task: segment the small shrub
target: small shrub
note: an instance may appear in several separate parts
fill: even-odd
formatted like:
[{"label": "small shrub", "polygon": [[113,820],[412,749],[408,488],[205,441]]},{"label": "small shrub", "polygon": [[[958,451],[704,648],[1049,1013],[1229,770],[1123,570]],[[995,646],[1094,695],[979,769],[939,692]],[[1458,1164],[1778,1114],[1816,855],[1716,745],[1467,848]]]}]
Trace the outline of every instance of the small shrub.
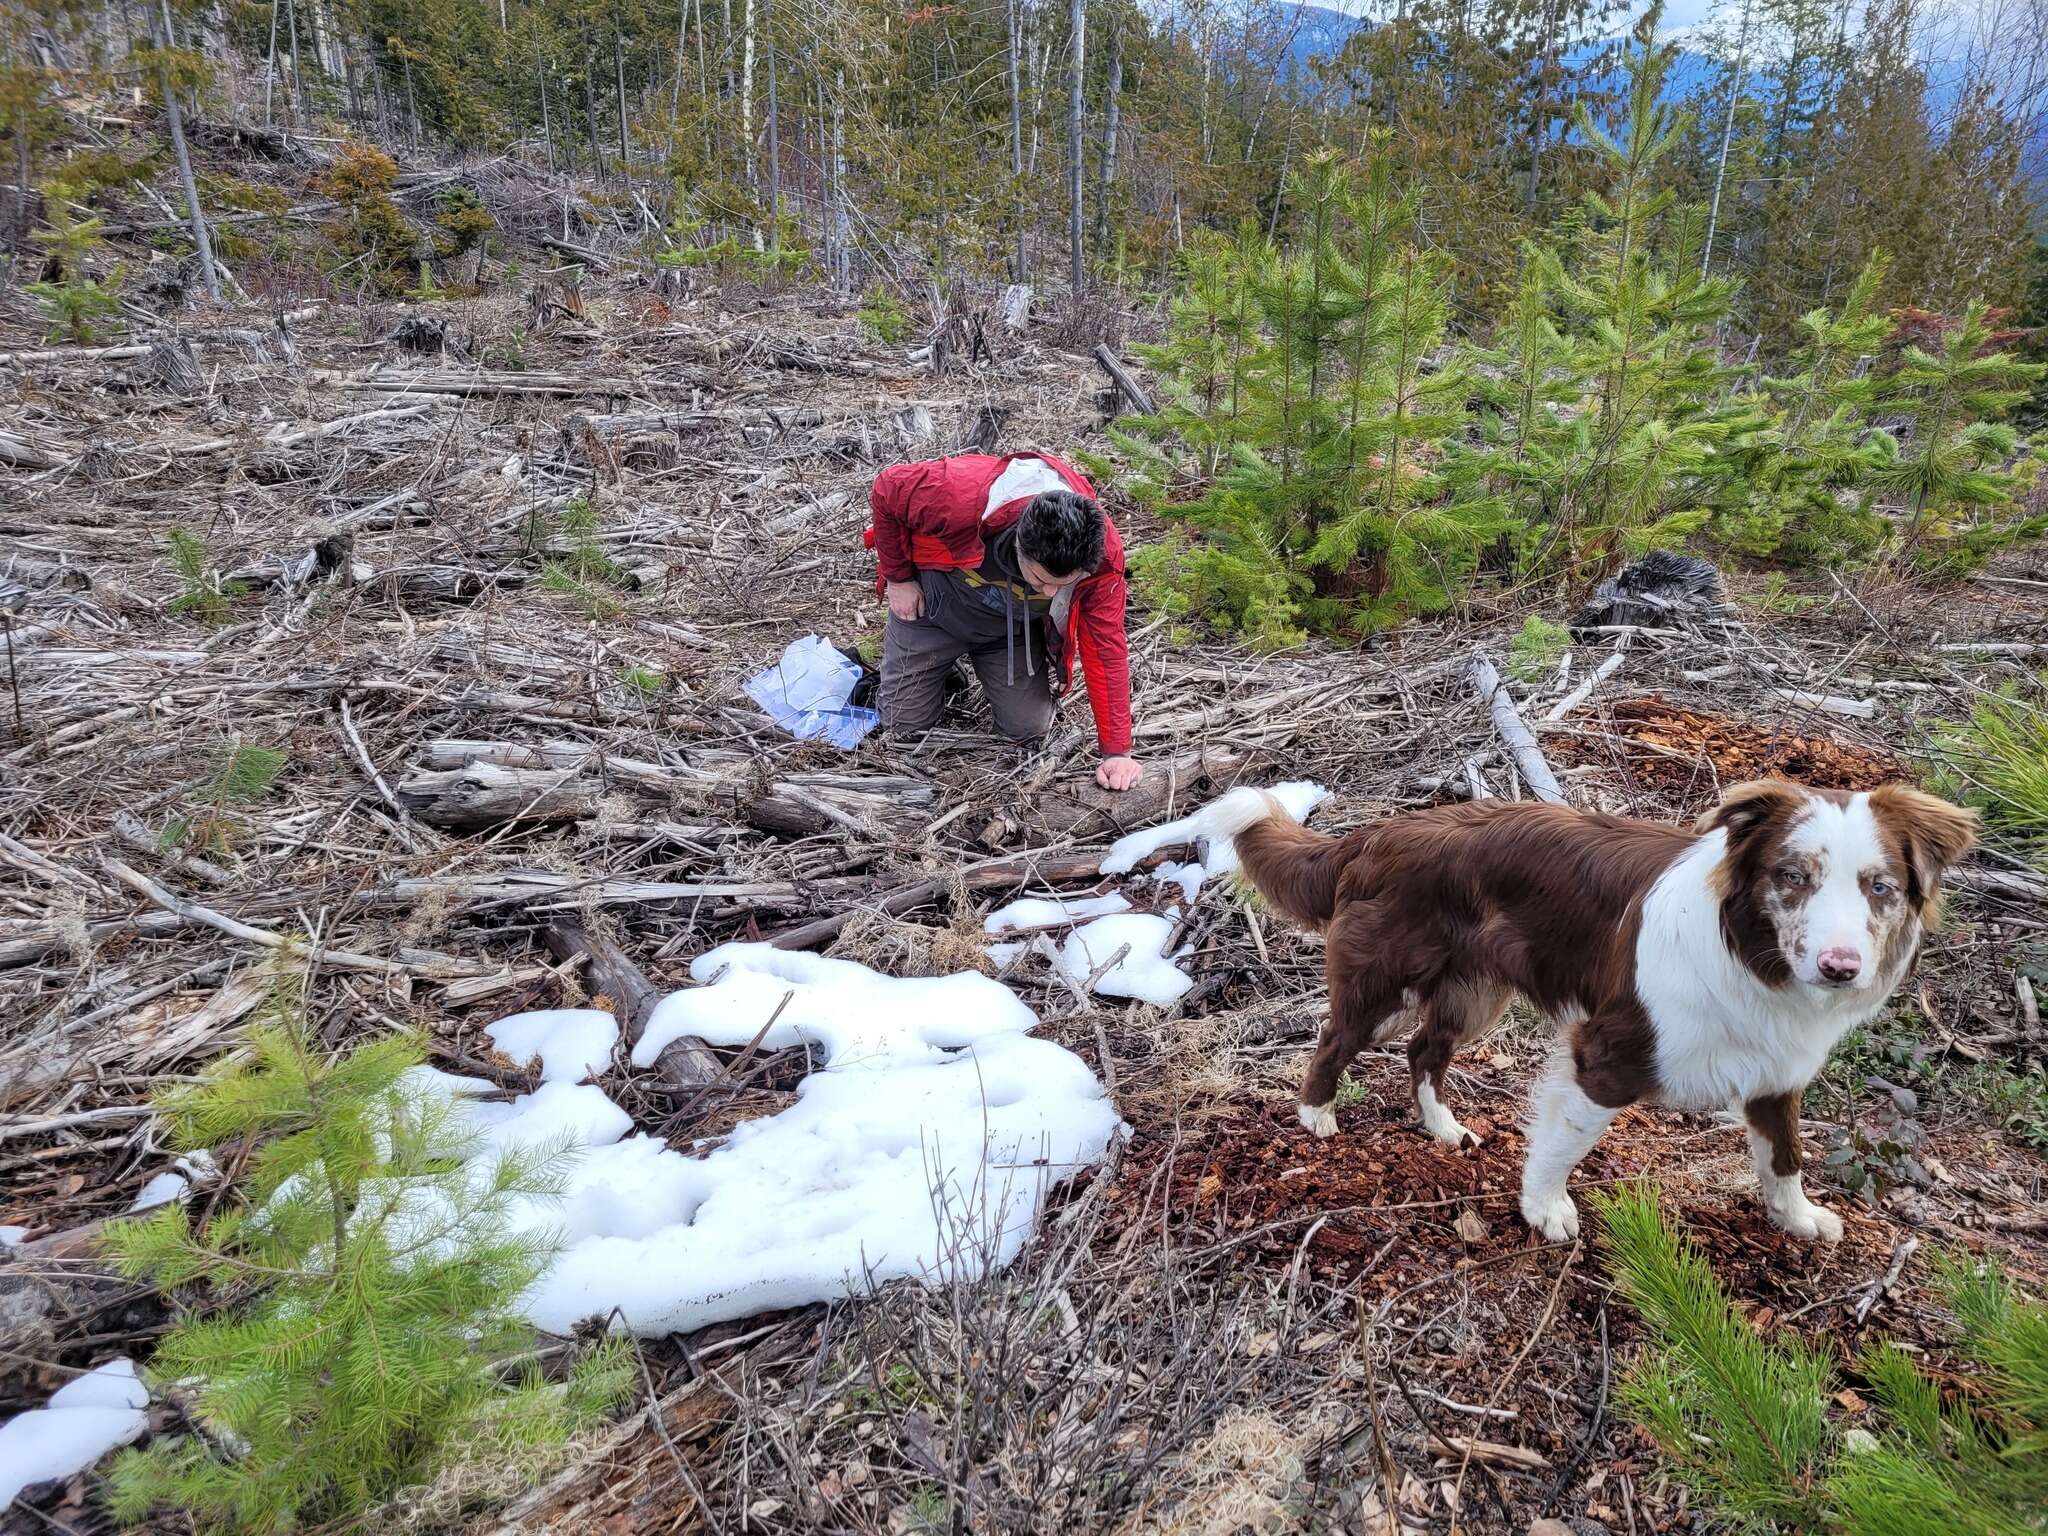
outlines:
[{"label": "small shrub", "polygon": [[196,1431],[122,1453],[110,1469],[111,1505],[118,1520],[135,1523],[162,1506],[183,1511],[202,1532],[281,1532],[346,1522],[404,1487],[426,1482],[458,1463],[544,1466],[546,1453],[598,1418],[627,1388],[627,1353],[615,1342],[590,1350],[559,1386],[532,1372],[507,1383],[498,1365],[531,1337],[514,1304],[543,1268],[551,1247],[513,1222],[517,1202],[559,1189],[559,1157],[522,1150],[483,1157],[449,1100],[421,1098],[405,1080],[424,1055],[416,1038],[390,1035],[333,1058],[318,1049],[291,984],[280,983],[236,1059],[157,1100],[176,1147],[192,1151],[235,1138],[252,1147],[241,1206],[223,1205],[196,1227],[179,1201],[109,1229],[104,1242],[121,1273],[178,1294],[198,1290],[214,1304],[189,1309],[156,1349],[149,1375],[177,1392]]},{"label": "small shrub", "polygon": [[623,670],[621,680],[624,685],[645,700],[651,700],[658,696],[664,688],[666,679],[661,670],[643,663],[630,666]]},{"label": "small shrub", "polygon": [[1570,630],[1531,613],[1511,644],[1507,664],[1510,676],[1525,684],[1535,683],[1554,670],[1571,641]]},{"label": "small shrub", "polygon": [[161,838],[164,848],[191,847],[226,853],[233,843],[232,811],[267,796],[289,760],[281,750],[235,742],[218,752],[214,766],[193,795],[189,812],[172,819]]},{"label": "small shrub", "polygon": [[2048,674],[2035,679],[2031,698],[2016,688],[1981,696],[1967,721],[1938,723],[1930,743],[1938,789],[1981,809],[1990,825],[2007,833],[2034,862],[2048,868]]},{"label": "small shrub", "polygon": [[1652,1187],[1637,1184],[1593,1196],[1606,1230],[1602,1239],[1619,1289],[1649,1325],[1650,1343],[1625,1380],[1618,1397],[1703,1501],[1716,1528],[1840,1533],[1844,1536],[1944,1536],[1952,1532],[2018,1533],[2039,1529],[2039,1513],[2048,1506],[2048,1309],[2019,1297],[1997,1269],[1937,1259],[1941,1286],[1961,1325],[1961,1352],[1973,1368],[1974,1394],[1945,1406],[1941,1385],[1895,1345],[1879,1343],[1859,1356],[1855,1367],[1875,1398],[1874,1430],[1843,1435],[1826,1415],[1836,1379],[1831,1351],[1790,1338],[1765,1340],[1729,1303],[1704,1256],[1671,1228]]},{"label": "small shrub", "polygon": [[342,205],[343,217],[328,228],[343,267],[360,263],[375,287],[393,296],[404,292],[415,268],[418,242],[413,230],[391,196],[396,187],[397,166],[390,156],[371,146],[351,142],[343,148],[337,159],[316,178],[315,187],[322,195]]},{"label": "small shrub", "polygon": [[496,222],[473,188],[457,183],[444,196],[441,209],[436,218],[436,254],[443,259],[453,259],[485,243],[497,230]]},{"label": "small shrub", "polygon": [[45,277],[25,289],[36,301],[48,325],[46,339],[85,344],[96,340],[96,325],[120,315],[120,302],[113,291],[121,280],[122,270],[117,264],[102,281],[91,274],[90,263],[104,245],[101,233],[104,221],[96,217],[78,218],[73,206],[87,195],[85,186],[70,180],[55,180],[42,187],[45,227],[33,232],[30,238],[45,256]]},{"label": "small shrub", "polygon": [[550,561],[543,566],[542,585],[545,590],[566,598],[593,620],[615,618],[623,609],[623,605],[609,592],[581,576],[567,563]]},{"label": "small shrub", "polygon": [[168,611],[177,614],[190,614],[208,624],[224,624],[232,613],[232,601],[246,590],[238,583],[226,583],[212,563],[205,541],[180,526],[167,534],[168,553],[180,583],[180,592],[168,606]]},{"label": "small shrub", "polygon": [[879,342],[892,346],[900,344],[908,332],[909,318],[897,297],[887,288],[877,286],[868,290],[857,316],[864,329]]},{"label": "small shrub", "polygon": [[422,261],[418,264],[418,284],[406,291],[406,297],[421,303],[437,302],[448,297],[448,293],[435,282],[429,263]]}]

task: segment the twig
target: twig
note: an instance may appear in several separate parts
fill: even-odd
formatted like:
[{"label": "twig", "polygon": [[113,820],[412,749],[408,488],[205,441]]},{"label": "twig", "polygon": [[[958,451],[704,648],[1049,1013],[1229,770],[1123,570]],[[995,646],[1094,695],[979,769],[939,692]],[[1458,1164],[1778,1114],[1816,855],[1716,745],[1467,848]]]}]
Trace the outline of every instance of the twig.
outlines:
[{"label": "twig", "polygon": [[1548,1516],[1568,1490],[1572,1481],[1596,1442],[1603,1426],[1608,1398],[1611,1372],[1611,1352],[1609,1344],[1606,1309],[1603,1303],[1598,1315],[1601,1350],[1601,1374],[1599,1394],[1595,1402],[1590,1427],[1571,1457],[1567,1461],[1539,1509],[1539,1515]]},{"label": "twig", "polygon": [[1866,1291],[1854,1310],[1853,1316],[1857,1324],[1862,1324],[1876,1305],[1897,1281],[1907,1263],[1920,1246],[1919,1238],[1908,1237],[1898,1245],[1883,1276]]},{"label": "twig", "polygon": [[1554,722],[1562,719],[1586,701],[1599,682],[1610,676],[1624,664],[1626,657],[1625,652],[1615,651],[1602,661],[1598,668],[1558,701],[1542,718],[1547,722]]}]

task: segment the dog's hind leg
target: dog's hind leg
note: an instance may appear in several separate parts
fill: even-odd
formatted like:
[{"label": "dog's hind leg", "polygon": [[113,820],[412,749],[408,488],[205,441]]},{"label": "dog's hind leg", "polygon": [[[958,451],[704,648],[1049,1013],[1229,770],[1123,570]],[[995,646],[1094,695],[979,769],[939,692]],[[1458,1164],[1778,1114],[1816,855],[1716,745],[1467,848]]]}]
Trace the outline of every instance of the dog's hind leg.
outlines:
[{"label": "dog's hind leg", "polygon": [[1330,998],[1330,1016],[1308,1065],[1301,1088],[1298,1112],[1302,1123],[1317,1137],[1330,1137],[1337,1130],[1334,1105],[1339,1078],[1358,1052],[1389,1034],[1404,1019],[1405,978],[1383,963],[1386,950],[1370,914],[1347,908],[1334,919],[1329,932],[1326,966]]},{"label": "dog's hind leg", "polygon": [[1423,1124],[1432,1136],[1452,1147],[1479,1144],[1479,1138],[1459,1121],[1441,1100],[1444,1075],[1452,1056],[1463,1044],[1491,1030],[1503,1014],[1512,996],[1512,989],[1484,980],[1453,980],[1439,987],[1426,1003],[1422,1027],[1410,1038],[1408,1050],[1414,1093]]}]

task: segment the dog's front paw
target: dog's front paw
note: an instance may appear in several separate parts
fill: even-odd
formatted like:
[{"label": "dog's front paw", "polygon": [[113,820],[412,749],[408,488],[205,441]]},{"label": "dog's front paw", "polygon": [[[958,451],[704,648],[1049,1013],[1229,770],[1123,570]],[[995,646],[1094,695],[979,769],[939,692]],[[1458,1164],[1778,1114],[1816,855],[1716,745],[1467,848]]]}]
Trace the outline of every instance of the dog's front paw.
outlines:
[{"label": "dog's front paw", "polygon": [[1303,1126],[1319,1139],[1327,1139],[1335,1135],[1338,1129],[1333,1103],[1316,1106],[1301,1102],[1298,1106],[1298,1115]]},{"label": "dog's front paw", "polygon": [[1422,1101],[1421,1114],[1425,1128],[1433,1137],[1451,1148],[1461,1150],[1468,1146],[1476,1148],[1481,1145],[1481,1138],[1458,1120],[1450,1111],[1432,1098]]},{"label": "dog's front paw", "polygon": [[1575,1239],[1579,1233],[1579,1219],[1575,1204],[1567,1194],[1561,1190],[1546,1194],[1524,1193],[1521,1204],[1522,1214],[1529,1225],[1553,1243]]},{"label": "dog's front paw", "polygon": [[1772,1208],[1771,1215],[1775,1224],[1790,1234],[1803,1239],[1836,1242],[1842,1239],[1844,1230],[1841,1218],[1830,1210],[1803,1199],[1797,1203]]}]

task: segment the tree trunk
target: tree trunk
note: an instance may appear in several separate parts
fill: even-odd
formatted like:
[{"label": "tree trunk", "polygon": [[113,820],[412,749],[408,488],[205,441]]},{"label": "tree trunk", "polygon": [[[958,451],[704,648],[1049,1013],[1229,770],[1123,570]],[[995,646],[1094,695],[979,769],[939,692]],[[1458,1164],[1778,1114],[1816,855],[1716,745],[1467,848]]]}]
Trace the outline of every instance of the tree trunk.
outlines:
[{"label": "tree trunk", "polygon": [[617,103],[619,144],[622,168],[626,174],[630,174],[630,148],[628,140],[628,123],[622,43],[615,17],[614,37],[615,91]]},{"label": "tree trunk", "polygon": [[293,95],[295,103],[295,118],[305,116],[307,107],[296,14],[297,0],[286,0],[286,10],[292,77]]},{"label": "tree trunk", "polygon": [[1011,172],[1013,180],[1013,215],[1016,225],[1016,246],[1013,271],[1014,282],[1029,283],[1025,201],[1023,187],[1024,163],[1022,125],[1021,51],[1023,26],[1022,11],[1023,0],[1007,0],[1008,42],[1007,72],[1010,95],[1010,128]]},{"label": "tree trunk", "polygon": [[539,84],[540,103],[543,121],[544,146],[550,175],[554,175],[558,168],[552,138],[551,117],[549,107],[545,65],[537,43],[535,49],[536,72]]},{"label": "tree trunk", "polygon": [[1085,0],[1070,0],[1070,78],[1068,135],[1070,214],[1069,218],[1071,286],[1077,297],[1085,287],[1085,263],[1083,241],[1084,160],[1083,143],[1085,40]]},{"label": "tree trunk", "polygon": [[277,64],[278,28],[279,11],[277,3],[273,3],[269,29],[269,35],[264,82],[264,113],[263,120],[266,127],[272,124],[272,109],[274,78]]},{"label": "tree trunk", "polygon": [[423,136],[410,62],[409,50],[403,57],[408,108],[411,121],[412,144],[416,150]]},{"label": "tree trunk", "polygon": [[1542,156],[1548,128],[1548,96],[1553,59],[1558,0],[1545,0],[1542,40],[1538,66],[1539,75],[1532,115],[1529,171],[1524,194],[1524,213],[1531,216],[1536,208]]},{"label": "tree trunk", "polygon": [[588,134],[597,176],[601,180],[606,173],[594,91],[594,45],[587,25],[582,32],[584,63],[583,78]]},{"label": "tree trunk", "polygon": [[837,69],[832,112],[833,210],[838,267],[837,283],[842,291],[850,286],[850,215],[847,201],[843,101],[845,89],[844,68]]},{"label": "tree trunk", "polygon": [[748,186],[758,189],[760,182],[753,113],[753,90],[756,49],[756,37],[754,0],[744,0],[743,17],[743,56],[740,87],[741,139]]},{"label": "tree trunk", "polygon": [[1703,248],[1701,274],[1704,279],[1708,273],[1717,230],[1736,107],[1742,92],[1753,0],[1745,0],[1740,22],[1737,48],[1728,88],[1728,98],[1721,135],[1708,224]]},{"label": "tree trunk", "polygon": [[1116,172],[1120,109],[1119,99],[1123,70],[1123,33],[1120,24],[1112,31],[1101,165],[1101,180],[1097,213],[1096,245],[1099,259],[1106,259],[1109,253],[1112,196]]},{"label": "tree trunk", "polygon": [[[188,205],[189,218],[203,280],[211,301],[220,303],[222,296],[207,225],[199,199],[184,132],[181,111],[166,58],[160,57],[158,75],[166,111],[167,123],[182,189]],[[152,23],[158,31],[158,45],[167,55],[173,39],[168,0],[157,0]]]},{"label": "tree trunk", "polygon": [[768,170],[770,233],[771,248],[779,252],[781,248],[781,173],[779,131],[779,107],[776,48],[773,21],[772,0],[763,0],[763,38],[766,51],[767,91],[766,147]]},{"label": "tree trunk", "polygon": [[831,215],[831,182],[828,149],[829,142],[824,79],[821,71],[815,80],[817,201],[827,275],[836,275],[835,233]]}]

